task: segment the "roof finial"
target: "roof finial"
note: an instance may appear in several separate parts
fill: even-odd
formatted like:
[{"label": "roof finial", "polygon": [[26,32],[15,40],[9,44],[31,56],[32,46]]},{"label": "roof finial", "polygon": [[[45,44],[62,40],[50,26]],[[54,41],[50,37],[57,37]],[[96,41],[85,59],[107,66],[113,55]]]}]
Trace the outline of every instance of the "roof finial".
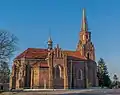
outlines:
[{"label": "roof finial", "polygon": [[87,31],[88,29],[87,21],[86,16],[85,8],[83,8],[82,13],[82,22],[81,31]]},{"label": "roof finial", "polygon": [[52,49],[52,44],[53,42],[51,36],[51,29],[49,29],[49,33],[48,44],[48,49]]},{"label": "roof finial", "polygon": [[49,34],[48,43],[49,41],[52,42],[51,33],[51,28],[49,28]]}]

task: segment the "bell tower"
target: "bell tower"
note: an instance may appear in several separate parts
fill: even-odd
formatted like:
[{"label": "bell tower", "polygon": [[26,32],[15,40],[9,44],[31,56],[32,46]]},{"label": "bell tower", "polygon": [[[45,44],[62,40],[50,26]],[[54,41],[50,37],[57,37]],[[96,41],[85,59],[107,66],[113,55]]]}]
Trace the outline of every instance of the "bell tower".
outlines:
[{"label": "bell tower", "polygon": [[48,42],[48,50],[51,50],[53,46],[53,42],[51,38],[52,37],[49,37]]},{"label": "bell tower", "polygon": [[79,35],[79,41],[78,42],[76,51],[80,51],[82,56],[84,56],[89,59],[94,60],[95,60],[95,51],[94,46],[91,41],[91,32],[88,31],[88,25],[86,16],[85,9],[83,9],[82,12],[82,22],[81,29]]}]

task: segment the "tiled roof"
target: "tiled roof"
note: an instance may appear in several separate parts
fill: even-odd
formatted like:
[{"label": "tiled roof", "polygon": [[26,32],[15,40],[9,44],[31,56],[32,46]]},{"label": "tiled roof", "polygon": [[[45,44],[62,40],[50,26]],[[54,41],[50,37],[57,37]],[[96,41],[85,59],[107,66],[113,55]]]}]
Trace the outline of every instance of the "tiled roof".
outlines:
[{"label": "tiled roof", "polygon": [[78,51],[72,51],[64,50],[64,53],[66,53],[68,57],[68,58],[72,59],[85,60],[86,60],[86,57],[81,55],[82,54]]},{"label": "tiled roof", "polygon": [[26,50],[15,58],[15,59],[26,58],[33,58],[31,59],[38,58],[45,58],[47,55],[47,51],[48,53],[47,49],[43,49],[39,48],[41,49],[37,48],[29,48]]},{"label": "tiled roof", "polygon": [[[29,48],[26,50],[15,58],[15,59],[26,58],[30,59],[41,58],[46,58],[47,56],[48,49],[47,51],[47,49],[35,48]],[[72,51],[64,50],[63,52],[67,54],[70,59],[75,59],[75,58],[79,60],[85,60],[86,59],[84,55],[83,57],[79,51]]]}]

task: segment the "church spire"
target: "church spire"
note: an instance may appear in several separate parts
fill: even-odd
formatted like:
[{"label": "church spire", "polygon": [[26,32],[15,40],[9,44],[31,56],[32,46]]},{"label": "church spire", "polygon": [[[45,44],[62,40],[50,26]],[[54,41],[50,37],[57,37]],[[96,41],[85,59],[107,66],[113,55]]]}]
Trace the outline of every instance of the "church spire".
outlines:
[{"label": "church spire", "polygon": [[53,45],[53,43],[50,32],[52,31],[50,30],[49,29],[49,33],[48,44],[48,49],[51,50]]},{"label": "church spire", "polygon": [[85,9],[83,9],[82,14],[82,20],[81,31],[79,35],[80,37],[78,42],[76,51],[80,51],[81,55],[86,57],[88,59],[95,60],[95,51],[94,46],[91,41],[91,32],[88,32],[88,29],[86,16]]},{"label": "church spire", "polygon": [[82,22],[81,31],[87,31],[88,29],[87,21],[86,16],[85,8],[83,8],[82,13]]}]

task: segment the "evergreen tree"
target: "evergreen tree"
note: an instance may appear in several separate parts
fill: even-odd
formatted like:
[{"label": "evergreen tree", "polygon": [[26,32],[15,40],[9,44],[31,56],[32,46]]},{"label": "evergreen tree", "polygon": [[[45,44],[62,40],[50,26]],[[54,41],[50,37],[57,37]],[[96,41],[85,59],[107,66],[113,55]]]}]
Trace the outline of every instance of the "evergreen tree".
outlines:
[{"label": "evergreen tree", "polygon": [[109,78],[107,67],[104,61],[104,59],[100,58],[100,60],[98,62],[98,70],[97,74],[98,78],[99,86],[103,87],[106,86],[104,87],[109,87],[111,83],[110,76]]},{"label": "evergreen tree", "polygon": [[118,81],[118,78],[116,74],[114,74],[113,79],[114,81]]},{"label": "evergreen tree", "polygon": [[113,80],[113,84],[117,89],[118,83],[118,77],[115,73],[113,77],[114,82]]},{"label": "evergreen tree", "polygon": [[9,67],[8,62],[1,62],[0,67],[0,83],[8,83],[9,81],[10,70]]}]

